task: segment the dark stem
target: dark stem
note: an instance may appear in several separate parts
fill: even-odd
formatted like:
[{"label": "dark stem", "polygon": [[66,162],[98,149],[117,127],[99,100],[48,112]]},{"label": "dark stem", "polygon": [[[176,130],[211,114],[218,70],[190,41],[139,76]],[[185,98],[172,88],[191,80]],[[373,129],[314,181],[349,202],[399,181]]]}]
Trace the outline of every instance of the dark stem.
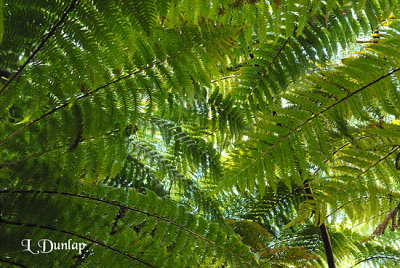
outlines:
[{"label": "dark stem", "polygon": [[383,157],[374,163],[366,169],[360,173],[357,177],[355,177],[341,187],[336,191],[337,193],[341,191],[348,185],[358,179],[370,170],[379,164],[393,154],[400,148],[400,144],[399,146],[397,146],[391,151]]},{"label": "dark stem", "polygon": [[[41,156],[41,155],[61,149],[65,149],[66,147],[70,147],[71,149],[71,146],[67,144],[68,145],[63,144],[65,145],[58,145],[53,148],[44,150],[43,151],[31,154],[24,157],[23,158],[8,162],[2,163],[0,163],[0,169],[6,166],[14,165],[29,159]],[[122,130],[119,129],[115,129],[107,132],[103,135],[100,136],[102,137],[105,135],[110,135],[118,133]],[[85,140],[85,139],[81,137],[79,141],[80,142],[86,141]],[[126,130],[132,127],[131,124],[124,129]],[[93,137],[89,139],[92,140],[95,138]]]},{"label": "dark stem", "polygon": [[43,47],[45,44],[55,32],[61,25],[72,10],[76,4],[77,0],[73,0],[69,8],[64,13],[60,20],[55,24],[49,32],[41,42],[29,58],[20,66],[18,70],[6,83],[1,89],[0,92],[0,96],[2,95],[7,88],[22,72],[25,68],[33,59]]},{"label": "dark stem", "polygon": [[155,268],[156,267],[144,261],[129,254],[118,249],[112,247],[102,242],[80,234],[65,230],[60,230],[54,227],[48,226],[39,225],[35,224],[18,222],[14,221],[10,221],[2,219],[0,219],[0,223],[17,226],[23,226],[35,228],[44,229],[58,232],[73,236],[78,237],[84,240],[91,241],[89,242],[95,243],[108,249],[118,253],[133,260],[137,261],[149,267],[153,267]]},{"label": "dark stem", "polygon": [[387,256],[371,256],[373,257],[369,257],[359,261],[355,264],[352,266],[350,267],[354,267],[364,262],[369,261],[375,259],[388,259],[393,260],[399,262],[400,262],[400,259],[395,257]]},{"label": "dark stem", "polygon": [[[320,223],[321,219],[319,217],[316,222],[321,225],[319,227],[324,245],[326,256],[329,268],[336,268],[335,264],[332,246],[328,230],[325,224],[324,223]],[[315,200],[311,189],[309,184],[310,182],[308,178],[304,183],[306,193],[309,200]],[[316,213],[312,210],[312,214]]]},{"label": "dark stem", "polygon": [[[78,198],[104,203],[124,209],[132,211],[143,214],[149,217],[153,217],[157,219],[168,223],[179,228],[188,233],[216,247],[232,256],[235,256],[242,259],[242,256],[238,256],[232,251],[209,239],[204,236],[197,233],[179,224],[174,221],[156,214],[152,213],[132,207],[120,204],[114,201],[111,201],[82,194],[67,192],[60,192],[52,190],[0,190],[0,194],[13,194],[49,194],[60,195]],[[73,233],[63,232],[65,233],[77,236],[97,244],[103,246],[110,247],[99,241],[91,240],[78,234]],[[0,223],[5,223],[5,221],[0,219]],[[42,228],[49,229],[53,227],[44,227]]]},{"label": "dark stem", "polygon": [[101,90],[111,85],[118,83],[123,80],[135,75],[156,65],[162,64],[163,62],[175,57],[176,57],[185,52],[189,50],[187,49],[170,56],[165,57],[164,59],[154,62],[145,67],[139,69],[133,72],[126,74],[99,87],[81,95],[72,100],[67,101],[54,108],[46,113],[42,115],[25,125],[21,127],[1,141],[0,142],[0,146],[1,146],[24,130],[24,129],[28,128],[37,122],[51,115],[59,110],[69,106],[72,101],[76,102],[80,100],[91,96]]},{"label": "dark stem", "polygon": [[334,258],[331,241],[330,238],[326,225],[323,222],[319,227],[324,245],[326,256],[329,268],[336,268]]},{"label": "dark stem", "polygon": [[[319,112],[314,114],[310,117],[292,129],[285,135],[280,138],[272,145],[267,149],[263,151],[260,155],[251,161],[247,166],[242,169],[242,171],[238,172],[238,175],[242,173],[257,162],[257,161],[261,159],[269,152],[293,134],[302,129],[302,127],[331,109],[342,103],[353,96],[373,85],[399,71],[400,71],[400,67],[399,67],[380,77],[369,83],[357,90],[349,94],[345,97],[325,108]],[[0,145],[2,144],[0,141]]]}]

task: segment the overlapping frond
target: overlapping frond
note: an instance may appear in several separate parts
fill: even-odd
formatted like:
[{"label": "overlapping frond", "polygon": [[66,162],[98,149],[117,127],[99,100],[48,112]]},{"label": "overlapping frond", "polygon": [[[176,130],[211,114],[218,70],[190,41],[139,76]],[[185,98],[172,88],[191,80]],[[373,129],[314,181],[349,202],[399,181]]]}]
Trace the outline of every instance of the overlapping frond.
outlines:
[{"label": "overlapping frond", "polygon": [[[47,238],[57,241],[71,238],[87,244],[80,255],[57,251],[41,260],[44,266],[68,265],[72,267],[113,267],[117,266],[150,267],[317,267],[332,266],[333,255],[337,263],[356,266],[365,264],[388,267],[399,260],[396,241],[396,219],[400,197],[399,85],[400,71],[400,4],[399,0],[349,1],[246,1],[238,0],[192,1],[174,0],[102,1],[98,0],[76,1],[13,0],[0,2],[0,211],[1,263],[19,266],[29,266],[36,263],[36,256],[20,251],[20,240],[29,236],[33,240]],[[372,229],[381,236],[370,240]],[[384,232],[391,220],[393,232]]]},{"label": "overlapping frond", "polygon": [[[44,141],[51,147],[69,143],[71,153],[75,153],[76,149],[82,148],[82,153],[91,154],[85,148],[95,147],[99,155],[99,162],[104,156],[101,152],[112,154],[113,149],[106,145],[117,142],[118,133],[124,133],[127,127],[132,127],[138,119],[139,113],[149,112],[160,97],[161,99],[170,86],[176,90],[185,88],[186,94],[190,94],[191,77],[208,77],[206,70],[210,72],[217,62],[215,56],[223,57],[222,51],[227,51],[223,39],[227,42],[238,32],[237,28],[228,34],[224,26],[219,27],[204,25],[201,30],[194,26],[184,26],[176,30],[154,29],[154,36],[148,39],[149,44],[138,38],[137,43],[142,43],[143,47],[138,49],[132,56],[138,66],[134,71],[119,71],[119,77],[109,74],[108,82],[101,82],[97,75],[96,86],[77,82],[65,67],[65,74],[69,77],[53,77],[64,73],[59,71],[55,73],[48,69],[56,66],[46,64],[33,66],[24,72],[32,76],[31,81],[22,81],[16,85],[24,87],[24,98],[15,102],[7,98],[3,98],[4,103],[8,101],[6,108],[3,112],[5,117],[12,110],[14,119],[21,122],[16,125],[12,122],[5,121],[2,136],[1,146],[10,143],[21,145],[27,136],[32,141],[26,153],[34,152],[37,148],[41,148]],[[57,81],[71,80],[71,85],[63,84],[66,89],[61,89]],[[36,84],[46,88],[35,88],[35,83],[39,82],[39,78],[46,83]],[[221,47],[214,47],[213,42],[221,43]],[[87,54],[101,56],[98,52],[91,52]],[[77,69],[88,69],[88,67],[82,66]],[[37,99],[43,99],[43,102],[36,102]],[[192,66],[193,61],[200,63]],[[113,133],[105,138],[104,134]],[[224,29],[219,33],[217,28]],[[22,107],[30,107],[24,111]],[[69,53],[64,56],[69,57]]]},{"label": "overlapping frond", "polygon": [[[27,264],[34,261],[35,256],[27,252],[21,260],[20,252],[16,248],[19,244],[12,241],[19,241],[15,235],[22,239],[26,237],[39,240],[44,237],[56,241],[68,237],[84,242],[89,245],[86,249],[89,253],[86,257],[80,256],[74,256],[65,251],[55,251],[53,255],[40,259],[43,265],[52,266],[57,264],[59,260],[63,259],[63,265],[72,265],[81,258],[83,267],[97,266],[100,262],[105,267],[113,264],[142,267],[167,267],[176,266],[183,267],[201,263],[204,260],[198,260],[192,251],[202,252],[207,256],[214,256],[214,262],[221,259],[225,262],[242,267],[254,267],[255,263],[254,257],[240,241],[238,237],[214,223],[209,223],[202,218],[194,216],[186,212],[186,208],[168,199],[161,199],[152,192],[148,191],[146,195],[139,194],[134,190],[127,190],[97,186],[87,186],[80,185],[69,189],[47,190],[28,190],[22,189],[4,190],[0,192],[2,203],[9,205],[2,210],[2,218],[0,222],[2,226],[2,251],[7,252],[6,257]],[[23,219],[14,215],[16,211],[20,214],[21,210],[27,211]],[[52,213],[44,213],[50,209]],[[72,215],[74,220],[69,220]]]},{"label": "overlapping frond", "polygon": [[[273,187],[277,184],[277,177],[281,178],[290,189],[294,185],[302,186],[304,181],[309,177],[312,169],[318,168],[323,171],[330,173],[330,161],[335,161],[332,157],[336,143],[337,148],[341,147],[344,143],[349,142],[361,151],[371,151],[372,148],[363,148],[357,138],[366,135],[372,135],[379,139],[386,138],[387,149],[377,151],[378,156],[370,160],[369,170],[374,167],[377,161],[381,162],[391,155],[395,153],[396,147],[395,135],[398,126],[387,121],[380,127],[379,118],[397,117],[396,102],[397,92],[396,88],[399,60],[396,53],[398,39],[396,23],[387,32],[386,38],[360,52],[358,56],[345,59],[342,64],[334,68],[308,76],[303,82],[293,86],[293,90],[282,96],[286,101],[286,107],[276,107],[274,114],[263,116],[263,120],[255,125],[256,132],[249,133],[250,140],[246,141],[242,149],[238,149],[232,156],[231,172],[236,175],[226,175],[230,178],[221,182],[221,186],[238,186],[241,190],[249,189],[251,192],[256,184],[261,192],[267,183]],[[378,121],[378,125],[374,128],[374,124]]]}]

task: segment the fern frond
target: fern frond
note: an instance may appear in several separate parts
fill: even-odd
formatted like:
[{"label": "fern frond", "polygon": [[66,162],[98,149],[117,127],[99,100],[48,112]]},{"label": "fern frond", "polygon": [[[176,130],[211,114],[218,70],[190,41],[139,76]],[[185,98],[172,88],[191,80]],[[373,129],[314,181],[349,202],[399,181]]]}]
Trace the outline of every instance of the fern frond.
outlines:
[{"label": "fern frond", "polygon": [[[17,194],[21,195],[16,202],[24,202],[31,200],[29,206],[33,207],[43,204],[43,197],[48,203],[45,209],[53,205],[55,200],[66,198],[69,208],[64,208],[66,215],[79,208],[83,210],[75,218],[84,217],[88,220],[92,214],[88,211],[101,209],[105,211],[114,211],[115,206],[129,211],[123,219],[125,227],[116,234],[111,236],[107,239],[108,234],[101,230],[105,224],[112,224],[112,214],[107,213],[102,221],[96,226],[84,224],[73,227],[60,221],[55,226],[47,225],[46,220],[30,219],[37,222],[32,224],[27,218],[20,222],[12,217],[11,211],[3,214],[1,223],[2,227],[16,225],[25,228],[37,228],[41,231],[32,237],[43,236],[47,231],[51,231],[46,237],[53,232],[68,234],[102,246],[107,249],[117,252],[132,260],[138,261],[150,267],[167,267],[172,263],[179,263],[184,266],[194,262],[192,251],[195,248],[200,251],[206,250],[207,254],[213,254],[217,258],[247,266],[252,265],[252,257],[248,252],[243,255],[247,248],[240,244],[238,239],[231,235],[229,239],[226,234],[214,224],[209,225],[206,221],[186,213],[185,208],[177,206],[174,202],[167,199],[161,199],[151,192],[144,196],[133,191],[117,190],[91,186],[84,190],[81,186],[79,192],[67,192],[47,190],[7,190],[1,192],[1,196]],[[87,264],[95,262],[97,257],[89,258],[84,262]],[[174,236],[176,242],[170,251],[168,248]],[[12,232],[12,228],[6,228],[3,234],[5,236]],[[148,252],[137,252],[139,244],[142,249],[147,248]],[[159,238],[150,243],[149,238],[154,235]],[[39,194],[39,199],[33,199],[28,196]],[[85,234],[97,233],[97,239]],[[54,217],[65,217],[61,211]],[[51,258],[42,261],[51,263],[55,260]],[[216,248],[212,251],[205,249],[210,246]],[[82,204],[82,200],[86,200],[84,206],[77,204]],[[131,241],[135,241],[136,246],[132,246]],[[160,252],[156,254],[150,252],[155,250]],[[118,259],[122,263],[129,263],[129,262]],[[108,241],[107,244],[99,241]],[[102,250],[96,247],[96,251]],[[140,258],[134,255],[140,254]],[[130,237],[129,242],[125,240]]]},{"label": "fern frond", "polygon": [[[394,76],[400,68],[394,68],[388,71],[383,71],[381,67],[371,68],[379,72],[378,76],[371,73],[372,81],[365,83],[354,81],[361,80],[360,76],[352,71],[348,63],[343,66],[339,66],[337,71],[331,71],[336,76],[340,73],[348,77],[344,81],[351,81],[353,90],[335,101],[329,98],[316,98],[311,95],[307,94],[307,99],[303,98],[304,89],[300,89],[284,97],[292,104],[285,109],[278,111],[285,116],[285,122],[281,116],[265,116],[265,125],[259,123],[257,127],[260,134],[256,134],[253,141],[248,141],[247,151],[243,154],[239,150],[235,161],[243,164],[237,170],[235,166],[234,176],[228,175],[229,181],[221,182],[220,187],[233,186],[232,182],[239,178],[237,172],[246,179],[248,185],[255,185],[254,179],[261,184],[265,177],[274,176],[273,172],[265,175],[266,164],[278,155],[284,155],[284,160],[274,159],[273,165],[281,169],[277,172],[286,175],[282,177],[292,177],[290,181],[286,181],[287,186],[291,187],[292,182],[300,186],[305,178],[296,178],[297,170],[303,170],[309,167],[304,161],[309,149],[315,156],[317,152],[328,152],[327,145],[320,139],[325,135],[321,133],[322,126],[338,120],[338,114],[334,115],[335,111],[346,109],[347,119],[357,115],[356,110],[351,108],[354,102],[348,102],[357,95],[366,101],[381,99],[380,95],[370,96],[371,88],[377,88],[377,84],[381,85],[385,84],[386,91],[380,90],[385,96],[390,93],[393,86],[388,78]],[[372,54],[365,54],[351,61],[355,66],[357,62],[367,62],[363,59],[381,58],[382,54],[378,56]],[[335,126],[345,137],[351,137],[340,124]],[[316,166],[325,166],[322,159],[314,158]],[[397,39],[397,35],[388,38],[386,42],[382,40],[385,45]],[[303,106],[303,111],[309,111],[308,115],[296,111]],[[250,177],[246,176],[247,171],[257,176]],[[247,185],[242,185],[241,190],[247,189]],[[254,152],[254,143],[259,151]],[[392,54],[385,54],[386,57],[393,57]],[[319,96],[324,94],[317,89]],[[378,43],[375,47],[381,47]],[[372,47],[367,50],[372,51]],[[397,61],[394,56],[393,61]],[[355,140],[350,138],[353,143]],[[333,76],[329,76],[334,80]]]}]

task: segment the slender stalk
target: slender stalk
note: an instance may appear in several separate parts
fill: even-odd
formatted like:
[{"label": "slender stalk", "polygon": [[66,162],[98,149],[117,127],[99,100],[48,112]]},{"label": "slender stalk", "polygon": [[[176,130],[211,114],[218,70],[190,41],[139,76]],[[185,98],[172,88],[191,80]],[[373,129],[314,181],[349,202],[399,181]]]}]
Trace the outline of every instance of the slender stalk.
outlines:
[{"label": "slender stalk", "polygon": [[332,246],[328,230],[325,224],[321,224],[319,228],[321,233],[322,238],[324,245],[326,256],[329,268],[334,268],[336,267],[333,253]]},{"label": "slender stalk", "polygon": [[59,232],[62,233],[77,237],[97,244],[108,249],[118,253],[124,256],[141,263],[149,267],[155,268],[156,267],[140,259],[120,250],[112,247],[102,242],[80,234],[65,230],[60,230],[54,227],[49,226],[37,225],[38,224],[25,223],[14,221],[10,221],[2,219],[0,219],[0,224],[5,224],[17,226],[23,226],[42,229]]},{"label": "slender stalk", "polygon": [[[256,162],[263,158],[266,154],[270,152],[276,147],[293,134],[301,130],[303,126],[307,124],[316,118],[320,116],[329,110],[344,102],[348,99],[368,88],[373,85],[386,78],[394,74],[399,71],[400,71],[400,67],[393,70],[369,83],[355,91],[349,94],[345,97],[325,108],[319,112],[314,114],[310,117],[292,129],[285,135],[280,138],[273,144],[265,150],[261,152],[259,156],[255,158],[240,171],[237,174],[233,179],[237,178],[243,173],[251,166],[255,165]],[[0,142],[0,145],[2,145],[2,142]]]},{"label": "slender stalk", "polygon": [[77,2],[77,0],[73,0],[70,6],[64,13],[60,20],[56,23],[44,38],[31,55],[18,69],[18,70],[6,83],[1,89],[0,92],[0,96],[3,94],[8,87],[22,72],[25,68],[33,59],[39,52],[43,47],[45,44],[55,32],[62,24],[65,20],[68,15],[72,10]]},{"label": "slender stalk", "polygon": [[[333,253],[332,246],[328,230],[325,224],[326,223],[321,223],[319,227],[321,234],[322,240],[324,245],[325,251],[326,256],[329,268],[334,268],[336,267]],[[307,193],[309,201],[310,200],[315,200],[311,189],[309,184],[309,180],[307,179],[304,183],[306,193]],[[318,219],[318,223],[320,223],[320,219]],[[316,211],[311,212],[314,214],[315,212]]]},{"label": "slender stalk", "polygon": [[[165,57],[164,59],[154,62],[148,65],[133,72],[124,75],[103,85],[77,97],[77,98],[73,100],[75,102],[88,97],[109,86],[120,82],[121,81],[133,76],[156,65],[162,64],[163,62],[180,55],[189,50],[185,49],[173,55]],[[63,103],[44,114],[38,117],[32,121],[25,125],[21,127],[1,141],[0,142],[0,146],[1,146],[10,140],[24,130],[28,128],[39,121],[51,115],[59,110],[69,106],[72,100],[70,100]]]},{"label": "slender stalk", "polygon": [[[41,194],[60,195],[84,199],[107,204],[146,215],[146,216],[155,218],[161,221],[166,222],[179,228],[195,237],[196,237],[214,246],[234,257],[242,258],[242,256],[238,256],[232,251],[209,239],[204,236],[181,225],[169,219],[150,212],[120,204],[114,201],[105,200],[100,198],[82,194],[67,192],[60,192],[52,190],[0,190],[0,194],[12,193],[17,194]],[[90,241],[101,245],[101,242],[97,241]],[[0,218],[0,224],[2,221]],[[75,234],[78,236],[80,234]],[[90,239],[82,238],[88,240]],[[245,261],[249,264],[251,263]]]},{"label": "slender stalk", "polygon": [[400,147],[400,146],[396,146],[396,147],[383,157],[377,161],[375,162],[363,171],[356,177],[355,177],[345,184],[344,184],[336,191],[338,192],[343,190],[344,188],[358,179],[370,170],[379,164],[397,151]]},{"label": "slender stalk", "polygon": [[359,261],[355,264],[352,266],[351,267],[351,268],[355,267],[360,264],[364,262],[365,262],[375,259],[388,259],[393,260],[400,263],[400,259],[395,257],[389,256],[371,256],[373,257],[369,257]]}]

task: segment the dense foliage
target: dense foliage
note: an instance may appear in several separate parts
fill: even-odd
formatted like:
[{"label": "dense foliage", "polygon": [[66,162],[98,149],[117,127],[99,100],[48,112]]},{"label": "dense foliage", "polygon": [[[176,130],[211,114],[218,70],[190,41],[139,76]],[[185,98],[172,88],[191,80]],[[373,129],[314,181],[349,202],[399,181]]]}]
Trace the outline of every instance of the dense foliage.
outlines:
[{"label": "dense foliage", "polygon": [[[400,261],[399,235],[397,229],[400,224],[400,40],[400,0],[306,0],[300,1],[208,0],[189,1],[183,0],[2,0],[0,5],[0,263],[6,267],[336,267],[396,267]],[[38,254],[26,251],[26,239],[32,239],[32,250],[42,238],[64,243],[70,239],[86,245],[81,251],[61,250]]]}]

